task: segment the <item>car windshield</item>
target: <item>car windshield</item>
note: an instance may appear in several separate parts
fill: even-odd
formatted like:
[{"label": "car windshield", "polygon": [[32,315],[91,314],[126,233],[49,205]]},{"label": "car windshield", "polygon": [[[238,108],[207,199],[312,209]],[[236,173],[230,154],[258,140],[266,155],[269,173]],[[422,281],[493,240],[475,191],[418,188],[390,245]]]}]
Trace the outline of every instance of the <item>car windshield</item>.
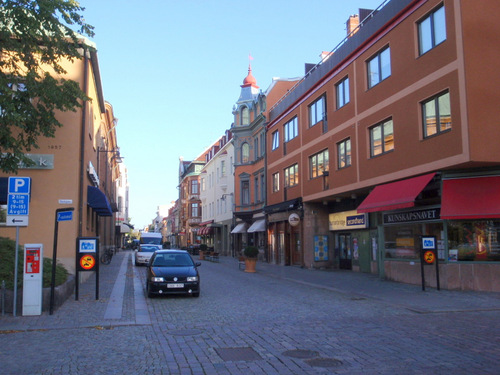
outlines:
[{"label": "car windshield", "polygon": [[159,249],[158,248],[157,246],[146,246],[142,245],[140,248],[140,251],[143,252],[153,252]]},{"label": "car windshield", "polygon": [[153,266],[160,267],[174,267],[193,266],[193,262],[191,258],[188,254],[157,254],[153,262]]}]

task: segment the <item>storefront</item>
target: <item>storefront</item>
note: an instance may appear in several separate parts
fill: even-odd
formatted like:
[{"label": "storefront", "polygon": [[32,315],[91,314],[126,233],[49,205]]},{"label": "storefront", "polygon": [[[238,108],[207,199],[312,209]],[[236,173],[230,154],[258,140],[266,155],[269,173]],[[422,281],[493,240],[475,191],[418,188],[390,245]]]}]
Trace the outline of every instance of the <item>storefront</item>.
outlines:
[{"label": "storefront", "polygon": [[[500,291],[500,287],[497,281],[500,277],[500,176],[494,175],[434,174],[430,174],[388,184],[377,186],[358,208],[358,212],[371,212],[371,219],[379,220],[383,230],[379,232],[378,242],[381,246],[379,267],[380,275],[392,280],[414,284],[421,284],[420,258],[421,236],[435,236],[437,245],[441,288],[452,289],[487,291]],[[435,204],[426,206],[421,204],[430,196],[440,197]],[[436,280],[432,278],[428,279],[429,286],[436,286]]]},{"label": "storefront", "polygon": [[301,199],[294,200],[266,207],[268,226],[268,249],[267,260],[269,263],[283,265],[292,265],[303,266],[302,234],[303,212]]},{"label": "storefront", "polygon": [[334,232],[334,252],[335,264],[338,268],[363,272],[372,272],[372,260],[377,260],[372,254],[372,243],[369,230],[368,215],[364,213],[359,214],[356,210],[350,211],[338,212],[329,214],[329,230]]}]

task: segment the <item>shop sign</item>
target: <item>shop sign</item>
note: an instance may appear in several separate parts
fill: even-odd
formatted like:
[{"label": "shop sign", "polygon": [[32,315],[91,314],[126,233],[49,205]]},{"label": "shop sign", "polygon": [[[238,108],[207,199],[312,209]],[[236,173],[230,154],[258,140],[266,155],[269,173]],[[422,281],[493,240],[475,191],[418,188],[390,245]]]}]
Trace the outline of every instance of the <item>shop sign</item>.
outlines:
[{"label": "shop sign", "polygon": [[426,209],[395,213],[389,213],[383,215],[383,220],[384,224],[392,224],[413,222],[428,221],[440,220],[440,208],[434,208],[432,209]]},{"label": "shop sign", "polygon": [[290,225],[294,227],[300,224],[300,218],[298,214],[294,213],[292,213],[291,215],[290,213],[288,220]]},{"label": "shop sign", "polygon": [[360,229],[364,229],[368,227],[368,214],[364,213],[359,214],[356,210],[348,211],[329,214],[329,230],[333,231],[344,230]]}]

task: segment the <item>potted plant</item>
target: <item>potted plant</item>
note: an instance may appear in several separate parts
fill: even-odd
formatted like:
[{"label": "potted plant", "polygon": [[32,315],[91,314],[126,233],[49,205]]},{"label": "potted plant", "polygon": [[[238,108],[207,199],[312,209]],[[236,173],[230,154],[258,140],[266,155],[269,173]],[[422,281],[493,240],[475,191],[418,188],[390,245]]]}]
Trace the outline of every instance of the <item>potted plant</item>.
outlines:
[{"label": "potted plant", "polygon": [[252,273],[256,272],[256,265],[257,259],[259,252],[258,248],[255,246],[248,246],[244,248],[245,264],[245,272],[249,272]]}]

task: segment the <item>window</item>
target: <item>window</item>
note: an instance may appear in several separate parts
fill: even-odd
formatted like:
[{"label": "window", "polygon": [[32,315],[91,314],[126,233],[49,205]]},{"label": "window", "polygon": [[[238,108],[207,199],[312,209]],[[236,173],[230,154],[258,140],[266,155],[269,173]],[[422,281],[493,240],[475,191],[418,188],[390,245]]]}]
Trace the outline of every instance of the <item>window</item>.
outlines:
[{"label": "window", "polygon": [[192,180],[191,183],[191,194],[197,194],[199,193],[198,188],[198,181],[196,180]]},{"label": "window", "polygon": [[249,157],[250,151],[248,143],[246,143],[246,142],[242,144],[241,149],[241,158],[242,164],[245,164],[249,162]]},{"label": "window", "polygon": [[254,179],[254,202],[259,202],[259,179],[260,178],[256,177]]},{"label": "window", "polygon": [[273,193],[277,192],[280,190],[279,177],[279,172],[272,174],[272,189]]},{"label": "window", "polygon": [[341,169],[347,167],[351,165],[351,139],[347,139],[337,144],[338,162],[338,169]]},{"label": "window", "polygon": [[309,158],[310,166],[310,179],[322,176],[324,171],[329,171],[329,153],[328,149],[326,149],[314,155]]},{"label": "window", "polygon": [[295,164],[290,167],[286,168],[284,172],[285,174],[285,181],[284,186],[287,187],[291,187],[297,185],[299,181],[298,168],[298,164]]},{"label": "window", "polygon": [[424,137],[428,137],[451,129],[452,124],[451,119],[450,101],[449,92],[447,92],[436,96],[422,103]]},{"label": "window", "polygon": [[350,99],[349,84],[349,79],[347,76],[346,78],[339,82],[336,86],[336,103],[337,109],[338,109],[349,103]]},{"label": "window", "polygon": [[250,115],[248,107],[242,107],[241,110],[241,120],[240,124],[243,125],[248,125],[250,122]]},{"label": "window", "polygon": [[222,177],[226,176],[226,167],[225,162],[223,159],[220,164],[221,176]]},{"label": "window", "polygon": [[446,40],[446,32],[445,9],[443,5],[430,14],[418,24],[419,50],[419,54],[422,55],[436,46]]},{"label": "window", "polygon": [[261,173],[260,178],[260,186],[261,190],[260,197],[262,202],[264,202],[266,198],[265,180],[264,175],[265,174]]},{"label": "window", "polygon": [[309,108],[309,126],[311,127],[325,118],[326,109],[325,102],[325,96],[322,96],[317,100],[310,105]]},{"label": "window", "polygon": [[254,139],[254,160],[256,160],[258,159],[260,155],[258,154],[259,146],[259,139],[260,138],[256,137]]},{"label": "window", "polygon": [[205,191],[206,189],[206,180],[205,178],[201,178],[201,191]]},{"label": "window", "polygon": [[368,84],[369,88],[373,87],[391,75],[390,54],[390,49],[391,48],[387,47],[370,60],[369,60],[367,64],[368,68]]},{"label": "window", "polygon": [[246,205],[250,204],[250,188],[249,181],[247,180],[241,182],[241,203],[242,205]]},{"label": "window", "polygon": [[272,133],[272,150],[274,150],[278,148],[279,146],[279,131],[274,131],[276,132]]},{"label": "window", "polygon": [[298,122],[297,117],[294,117],[293,119],[286,123],[285,122],[284,129],[284,142],[287,142],[296,137],[297,137],[298,133]]},{"label": "window", "polygon": [[262,157],[265,153],[265,134],[263,131],[260,135],[260,154]]},{"label": "window", "polygon": [[197,217],[199,216],[198,209],[198,203],[192,203],[191,206],[191,217]]},{"label": "window", "polygon": [[372,157],[386,153],[394,149],[393,124],[392,118],[380,124],[375,126],[370,129],[370,135],[371,155]]}]

